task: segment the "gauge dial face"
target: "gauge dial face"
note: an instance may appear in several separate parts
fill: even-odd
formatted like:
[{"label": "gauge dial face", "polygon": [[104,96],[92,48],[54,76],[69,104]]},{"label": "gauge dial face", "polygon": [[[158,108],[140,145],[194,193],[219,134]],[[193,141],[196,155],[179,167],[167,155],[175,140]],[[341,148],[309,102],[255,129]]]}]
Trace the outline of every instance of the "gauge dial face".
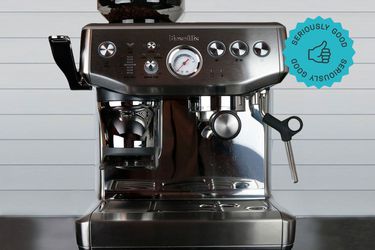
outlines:
[{"label": "gauge dial face", "polygon": [[177,77],[182,78],[188,77],[192,77],[199,73],[202,65],[202,61],[200,53],[194,48],[185,46],[182,46],[175,48],[169,53],[168,59],[168,67],[171,73]]}]

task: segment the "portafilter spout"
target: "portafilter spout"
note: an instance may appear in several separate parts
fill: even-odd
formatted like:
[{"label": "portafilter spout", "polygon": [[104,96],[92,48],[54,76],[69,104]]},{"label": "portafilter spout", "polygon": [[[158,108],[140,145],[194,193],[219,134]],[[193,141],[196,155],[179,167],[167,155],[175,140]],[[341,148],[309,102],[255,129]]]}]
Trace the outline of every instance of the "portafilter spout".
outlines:
[{"label": "portafilter spout", "polygon": [[197,97],[189,98],[189,111],[195,113],[198,120],[202,124],[201,136],[209,140],[213,136],[225,140],[235,139],[241,131],[241,120],[237,114],[239,112],[245,111],[245,98],[241,96],[201,96]]}]

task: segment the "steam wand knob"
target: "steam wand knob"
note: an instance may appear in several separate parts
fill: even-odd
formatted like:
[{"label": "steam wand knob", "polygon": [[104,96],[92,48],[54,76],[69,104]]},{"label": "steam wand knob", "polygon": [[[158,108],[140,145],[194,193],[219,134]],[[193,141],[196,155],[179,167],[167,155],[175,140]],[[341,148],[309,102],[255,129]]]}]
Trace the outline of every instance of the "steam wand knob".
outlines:
[{"label": "steam wand knob", "polygon": [[[267,114],[264,115],[263,120],[264,123],[278,131],[280,133],[282,140],[285,144],[287,156],[291,173],[291,176],[294,183],[298,183],[298,176],[296,168],[291,141],[293,136],[300,132],[301,131],[303,127],[303,123],[301,119],[299,117],[295,116],[290,117],[282,121],[279,120],[275,117],[267,113]],[[292,121],[297,121],[298,123],[298,128],[293,130],[290,126]]]}]

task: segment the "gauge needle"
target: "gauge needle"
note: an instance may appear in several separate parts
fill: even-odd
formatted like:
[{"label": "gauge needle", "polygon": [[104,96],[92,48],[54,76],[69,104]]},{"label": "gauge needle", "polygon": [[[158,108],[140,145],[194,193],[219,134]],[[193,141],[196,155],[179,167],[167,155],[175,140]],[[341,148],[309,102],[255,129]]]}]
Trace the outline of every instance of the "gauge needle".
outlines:
[{"label": "gauge needle", "polygon": [[189,57],[188,59],[185,59],[187,60],[183,62],[183,64],[176,70],[178,71],[184,66],[187,64],[190,59]]}]

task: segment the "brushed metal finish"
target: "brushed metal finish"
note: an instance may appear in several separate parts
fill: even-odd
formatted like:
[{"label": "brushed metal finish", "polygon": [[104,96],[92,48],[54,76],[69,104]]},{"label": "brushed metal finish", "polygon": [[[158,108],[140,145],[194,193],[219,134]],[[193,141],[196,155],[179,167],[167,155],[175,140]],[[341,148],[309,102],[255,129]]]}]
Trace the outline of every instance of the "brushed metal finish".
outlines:
[{"label": "brushed metal finish", "polygon": [[223,111],[214,115],[214,116],[211,121],[213,130],[214,133],[221,138],[226,139],[230,139],[234,138],[240,133],[241,127],[241,122],[238,116],[233,112],[227,112]]},{"label": "brushed metal finish", "polygon": [[245,96],[198,96],[200,97],[189,98],[189,110],[192,112],[201,112],[222,111],[245,111],[246,107]]},{"label": "brushed metal finish", "polygon": [[[102,202],[98,208],[89,215],[77,221],[77,240],[81,249],[116,249],[196,248],[289,249],[293,246],[295,222],[294,217],[279,211],[268,201],[268,128],[264,127],[261,118],[268,110],[268,88],[280,82],[287,73],[282,52],[286,35],[285,27],[275,23],[219,24],[90,24],[83,29],[81,52],[81,73],[86,81],[102,90],[98,96],[101,119],[102,162],[101,167],[101,190]],[[191,73],[179,73],[175,66],[175,54],[187,49],[198,63]],[[104,59],[96,48],[110,40],[116,47],[116,53]],[[214,39],[221,33],[220,42]],[[187,65],[182,59],[182,67]],[[135,109],[141,105],[143,110]]]},{"label": "brushed metal finish", "polygon": [[[84,27],[84,33],[89,32],[91,36],[83,36],[83,44],[82,51],[90,51],[81,57],[81,65],[90,65],[80,72],[92,85],[109,89],[124,94],[140,96],[165,96],[242,95],[271,86],[281,81],[287,73],[282,52],[283,42],[286,36],[285,27],[277,23],[249,24],[244,23],[234,24],[221,24],[216,24],[94,24]],[[201,53],[203,64],[202,69],[192,78],[177,79],[174,75],[169,72],[167,58],[169,52],[177,46],[190,46],[195,48]],[[246,42],[250,48],[260,40],[265,41],[270,47],[270,52],[268,56],[263,58],[256,56],[251,49],[248,55],[239,59],[228,52],[218,59],[212,58],[206,48],[220,32],[224,44],[228,46],[239,40]],[[124,65],[125,56],[133,56],[135,61],[145,61],[145,58],[152,56],[159,61],[159,72],[151,77],[146,76],[143,69],[143,63],[131,65],[135,73],[128,75],[124,72],[129,65]],[[100,43],[111,40],[117,47],[117,53],[112,58],[104,59],[98,55],[96,48]],[[160,46],[151,52],[147,48],[150,37]],[[130,49],[126,44],[128,43],[134,44]],[[85,72],[88,68],[90,72]]]},{"label": "brushed metal finish", "polygon": [[[190,112],[187,99],[179,99],[175,100],[163,100],[163,107],[158,109],[162,114],[159,121],[148,127],[155,127],[154,133],[164,140],[159,144],[150,144],[148,148],[131,150],[126,148],[121,159],[120,154],[103,155],[105,182],[101,185],[106,186],[107,199],[118,194],[130,197],[152,197],[195,198],[212,198],[216,196],[230,198],[240,197],[255,198],[264,197],[266,193],[265,186],[266,160],[264,126],[253,118],[250,111],[248,101],[242,100],[245,111],[237,112],[237,126],[233,135],[233,139],[218,136],[210,137],[206,126],[215,127],[220,132],[219,126],[220,122],[216,124],[212,121],[201,120],[194,112]],[[132,162],[133,156],[146,154],[151,156],[156,154],[148,151],[160,148],[160,157],[157,162],[158,168],[140,169]],[[102,132],[105,138],[111,138],[111,131],[119,131],[110,126],[102,127]],[[108,123],[108,115],[102,116],[102,124]],[[145,181],[155,188],[144,188]],[[251,184],[240,187],[238,183],[247,182]],[[172,184],[178,188],[174,190],[168,189]],[[224,115],[226,111],[221,111],[215,115]],[[110,142],[103,147],[106,149],[111,146]],[[207,132],[208,136],[201,136]],[[157,147],[151,145],[162,145]]]},{"label": "brushed metal finish", "polygon": [[[171,200],[167,201],[137,200],[129,201],[114,200],[105,202],[92,213],[90,217],[83,218],[77,222],[77,226],[89,219],[91,228],[91,245],[92,249],[101,248],[113,249],[118,248],[161,248],[165,247],[172,248],[240,248],[249,249],[253,248],[262,249],[280,249],[284,247],[288,247],[292,244],[290,236],[282,236],[288,232],[282,231],[287,227],[291,217],[278,211],[266,200],[251,201],[237,200],[235,202],[207,200],[203,202],[201,200],[179,201]],[[246,207],[261,207],[266,207],[262,210],[250,210]]]}]

